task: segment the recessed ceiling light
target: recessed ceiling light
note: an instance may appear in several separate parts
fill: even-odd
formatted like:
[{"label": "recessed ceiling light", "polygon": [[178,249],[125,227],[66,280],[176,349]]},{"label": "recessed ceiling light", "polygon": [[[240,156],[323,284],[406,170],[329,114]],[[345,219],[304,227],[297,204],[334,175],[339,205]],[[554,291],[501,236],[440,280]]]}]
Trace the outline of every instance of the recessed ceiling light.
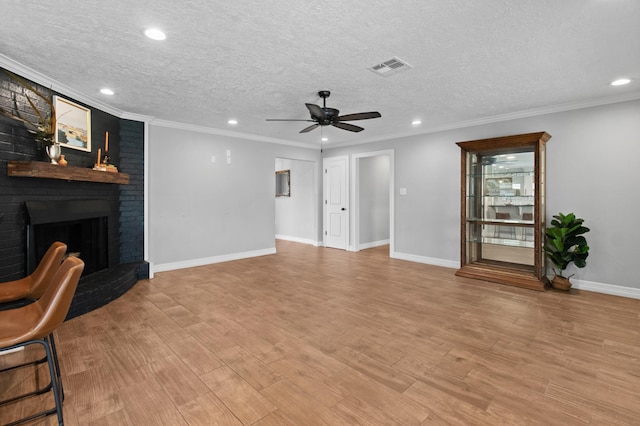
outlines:
[{"label": "recessed ceiling light", "polygon": [[327,137],[323,137],[322,136],[321,141],[325,142],[329,140],[328,139]]},{"label": "recessed ceiling light", "polygon": [[114,95],[114,91],[108,88],[103,88],[99,91],[103,94],[108,95]]},{"label": "recessed ceiling light", "polygon": [[144,34],[149,38],[155,40],[161,41],[166,39],[166,36],[164,32],[159,29],[155,28],[149,28],[144,31]]},{"label": "recessed ceiling light", "polygon": [[621,78],[611,82],[610,85],[615,86],[619,86],[628,84],[632,81],[628,78]]},{"label": "recessed ceiling light", "polygon": [[418,125],[419,125],[423,122],[420,120],[415,120],[410,123],[415,126]]},{"label": "recessed ceiling light", "polygon": [[234,119],[230,119],[229,121],[228,119],[228,124],[233,125],[237,125],[238,123],[238,121]]}]

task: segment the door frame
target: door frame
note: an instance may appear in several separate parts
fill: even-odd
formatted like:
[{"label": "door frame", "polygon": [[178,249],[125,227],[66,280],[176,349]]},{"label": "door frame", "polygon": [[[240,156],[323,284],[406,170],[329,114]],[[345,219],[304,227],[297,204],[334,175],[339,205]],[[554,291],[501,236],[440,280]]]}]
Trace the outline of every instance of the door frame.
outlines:
[{"label": "door frame", "polygon": [[351,200],[350,213],[349,217],[352,224],[350,227],[351,233],[350,238],[350,251],[360,251],[360,222],[359,218],[360,206],[360,159],[369,157],[388,156],[389,160],[389,221],[390,219],[389,230],[390,248],[389,253],[390,257],[394,257],[395,253],[395,203],[394,199],[395,177],[395,149],[384,150],[353,154],[351,158],[351,175],[350,179],[352,196]]},{"label": "door frame", "polygon": [[[315,160],[310,160],[293,157],[280,156],[276,155],[274,158],[274,167],[278,160],[293,162],[294,166],[296,162],[303,163],[313,163],[313,181],[312,185],[313,189],[313,238],[311,239],[292,237],[294,238],[283,238],[274,232],[274,235],[275,239],[285,239],[289,241],[294,241],[315,246],[319,246],[321,240],[318,238],[319,220],[318,221],[319,211],[318,207],[320,202],[319,197],[318,173],[319,161]],[[274,216],[277,201],[277,197],[274,197]],[[275,223],[274,225],[274,230],[275,232]],[[306,188],[307,191],[310,188]]]}]

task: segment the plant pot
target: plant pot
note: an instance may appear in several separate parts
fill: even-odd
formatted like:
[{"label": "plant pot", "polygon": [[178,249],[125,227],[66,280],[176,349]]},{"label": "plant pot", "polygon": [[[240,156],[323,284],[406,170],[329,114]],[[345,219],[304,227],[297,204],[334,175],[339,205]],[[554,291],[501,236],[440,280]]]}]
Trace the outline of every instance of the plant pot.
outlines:
[{"label": "plant pot", "polygon": [[571,283],[569,279],[561,276],[555,275],[551,283],[553,288],[559,290],[568,291],[571,287]]}]

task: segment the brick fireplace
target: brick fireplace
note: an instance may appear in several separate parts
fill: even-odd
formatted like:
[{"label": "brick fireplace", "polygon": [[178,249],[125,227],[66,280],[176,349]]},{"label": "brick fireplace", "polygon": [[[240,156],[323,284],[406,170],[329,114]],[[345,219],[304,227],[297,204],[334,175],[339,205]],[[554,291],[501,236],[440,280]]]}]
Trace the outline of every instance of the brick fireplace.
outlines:
[{"label": "brick fireplace", "polygon": [[[31,215],[27,210],[28,204],[45,206],[40,212],[39,222],[60,211],[60,203],[83,203],[99,200],[102,206],[99,220],[108,224],[101,237],[105,240],[106,267],[93,267],[82,277],[68,317],[76,316],[103,305],[123,294],[139,279],[148,278],[148,266],[144,260],[144,123],[122,119],[96,109],[91,109],[91,152],[62,148],[70,167],[89,169],[94,162],[107,130],[110,136],[109,153],[113,163],[117,165],[120,171],[129,175],[128,184],[65,179],[61,178],[16,177],[8,175],[8,164],[18,161],[45,161],[31,136],[20,122],[0,117],[0,282],[15,280],[25,276],[33,267],[34,255],[27,255],[31,238],[36,235],[27,236],[28,231],[33,233]],[[25,96],[15,91],[15,85],[7,84],[5,73],[0,73],[0,106],[9,107],[15,96]]]}]

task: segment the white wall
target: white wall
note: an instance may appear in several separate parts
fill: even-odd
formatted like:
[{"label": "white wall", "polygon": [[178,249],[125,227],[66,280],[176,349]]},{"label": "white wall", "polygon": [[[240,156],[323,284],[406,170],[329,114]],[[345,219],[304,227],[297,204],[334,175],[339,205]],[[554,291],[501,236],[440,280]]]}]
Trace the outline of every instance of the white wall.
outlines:
[{"label": "white wall", "polygon": [[[460,151],[455,142],[546,130],[552,137],[547,146],[547,213],[549,217],[558,212],[575,212],[592,231],[586,235],[591,249],[587,268],[567,271],[575,274],[576,287],[640,298],[640,283],[634,265],[637,260],[637,242],[640,238],[640,228],[635,224],[640,207],[640,197],[637,186],[640,181],[640,100],[544,115],[349,147],[325,149],[325,157],[386,149],[395,149],[395,249],[397,257],[454,267],[459,265]],[[402,187],[407,188],[407,195],[401,197],[397,191]]]},{"label": "white wall", "polygon": [[[148,154],[149,260],[156,272],[275,252],[275,191],[274,162],[276,157],[296,158],[318,162],[320,158],[319,150],[312,150],[162,126],[151,123],[149,130]],[[226,150],[231,150],[231,163],[227,164]],[[211,162],[211,156],[216,156],[216,163]]]},{"label": "white wall", "polygon": [[390,160],[388,156],[374,156],[359,159],[358,181],[359,185],[359,246],[370,247],[388,242],[390,234],[389,187]]},{"label": "white wall", "polygon": [[317,214],[318,185],[316,179],[318,171],[316,162],[291,159],[275,158],[275,170],[290,170],[291,193],[290,197],[275,197],[275,232],[277,238],[309,244],[318,245],[317,234],[318,219]]}]

